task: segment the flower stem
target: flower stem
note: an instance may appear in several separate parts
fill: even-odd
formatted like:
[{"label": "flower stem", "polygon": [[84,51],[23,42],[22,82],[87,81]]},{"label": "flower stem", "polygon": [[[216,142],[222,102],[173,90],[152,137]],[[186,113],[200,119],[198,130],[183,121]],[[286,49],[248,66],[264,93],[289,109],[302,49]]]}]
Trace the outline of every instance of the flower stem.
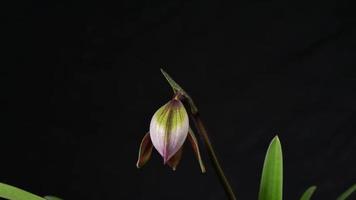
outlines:
[{"label": "flower stem", "polygon": [[227,195],[230,200],[236,200],[236,197],[233,191],[231,186],[228,181],[220,164],[212,144],[210,140],[206,129],[201,119],[197,108],[194,102],[187,92],[186,94],[184,89],[171,78],[169,74],[162,69],[160,70],[172,88],[174,93],[176,97],[186,101],[189,104],[193,121],[197,129],[199,134],[200,134],[206,145],[205,145],[208,151],[208,154],[215,170],[218,176],[221,183],[222,184]]},{"label": "flower stem", "polygon": [[208,154],[215,170],[221,183],[222,184],[226,194],[230,200],[236,200],[236,196],[233,191],[231,186],[228,181],[220,164],[214,149],[209,138],[209,136],[205,127],[202,121],[198,112],[194,113],[192,113],[192,118],[195,125],[198,131],[198,132],[202,137],[206,145],[207,151],[208,149]]}]

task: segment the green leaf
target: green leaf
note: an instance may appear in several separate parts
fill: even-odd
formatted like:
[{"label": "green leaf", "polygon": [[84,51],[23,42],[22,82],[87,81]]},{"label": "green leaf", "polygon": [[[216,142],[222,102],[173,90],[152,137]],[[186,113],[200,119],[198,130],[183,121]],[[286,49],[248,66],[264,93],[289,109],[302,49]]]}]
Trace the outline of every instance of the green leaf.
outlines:
[{"label": "green leaf", "polygon": [[275,136],[271,142],[269,146],[266,154],[261,178],[259,194],[259,200],[282,200],[283,184],[283,161],[282,150],[280,142],[278,136]]},{"label": "green leaf", "polygon": [[185,93],[185,92],[181,87],[181,86],[174,81],[168,73],[161,68],[161,70],[160,68],[161,72],[164,76],[172,88],[175,93],[177,92],[181,92]]},{"label": "green leaf", "polygon": [[300,199],[301,200],[310,200],[315,191],[317,187],[316,186],[312,186],[310,187],[305,191]]},{"label": "green leaf", "polygon": [[44,198],[48,200],[61,200],[63,199],[53,196],[45,196]]},{"label": "green leaf", "polygon": [[199,111],[198,110],[194,102],[187,92],[176,82],[171,77],[167,72],[162,69],[161,68],[161,73],[163,74],[167,81],[170,85],[172,87],[173,91],[175,94],[178,93],[182,94],[187,100],[190,106],[191,110],[192,113],[195,114]]},{"label": "green leaf", "polygon": [[7,184],[1,183],[0,184],[0,197],[3,198],[11,200],[46,200],[46,199],[23,190]]},{"label": "green leaf", "polygon": [[344,200],[348,198],[352,193],[356,191],[356,184],[353,185],[349,188],[336,199],[338,200]]}]

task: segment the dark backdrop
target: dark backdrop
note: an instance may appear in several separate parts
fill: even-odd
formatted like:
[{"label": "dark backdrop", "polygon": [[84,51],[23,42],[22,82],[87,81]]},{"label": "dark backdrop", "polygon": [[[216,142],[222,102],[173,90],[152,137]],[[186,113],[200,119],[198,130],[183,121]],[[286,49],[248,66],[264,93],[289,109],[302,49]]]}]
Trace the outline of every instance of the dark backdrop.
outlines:
[{"label": "dark backdrop", "polygon": [[[210,165],[206,175],[202,175],[190,148],[186,148],[183,159],[175,173],[162,164],[162,160],[155,151],[152,160],[140,171],[135,166],[139,143],[149,127],[149,122],[154,111],[168,101],[173,93],[158,70],[162,66],[188,91],[197,103],[222,163],[239,199],[256,199],[265,150],[275,134],[279,135],[283,146],[285,163],[284,199],[298,199],[307,186],[315,184],[318,188],[315,199],[333,199],[346,188],[356,182],[356,138],[355,133],[356,111],[356,48],[355,7],[348,1],[321,2],[307,1],[261,1],[242,0],[230,5],[216,1],[118,1],[114,4],[96,3],[62,3],[34,2],[20,3],[6,10],[9,27],[5,28],[7,47],[4,59],[9,59],[6,69],[2,95],[5,99],[4,118],[1,128],[1,152],[0,181],[15,185],[41,195],[52,194],[68,199],[106,200],[119,199],[224,199],[224,194]],[[204,158],[209,162],[204,151]]]}]

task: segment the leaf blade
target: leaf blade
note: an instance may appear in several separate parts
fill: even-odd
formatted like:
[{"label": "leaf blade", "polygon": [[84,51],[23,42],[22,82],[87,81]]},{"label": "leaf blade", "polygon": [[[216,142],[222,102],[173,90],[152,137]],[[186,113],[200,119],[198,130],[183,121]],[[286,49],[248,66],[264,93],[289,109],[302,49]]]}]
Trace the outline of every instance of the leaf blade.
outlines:
[{"label": "leaf blade", "polygon": [[301,200],[310,200],[315,191],[317,187],[316,186],[312,186],[308,188],[303,194],[300,199]]},{"label": "leaf blade", "polygon": [[26,191],[10,185],[4,183],[0,183],[0,197],[3,198],[11,200],[47,200],[43,198],[39,196],[38,196]]},{"label": "leaf blade", "polygon": [[337,198],[337,200],[346,200],[352,193],[356,191],[356,184],[355,184],[350,187]]},{"label": "leaf blade", "polygon": [[282,150],[280,142],[278,136],[275,136],[271,142],[269,146],[266,154],[262,172],[260,187],[259,194],[259,200],[282,200],[283,191],[283,161]]}]

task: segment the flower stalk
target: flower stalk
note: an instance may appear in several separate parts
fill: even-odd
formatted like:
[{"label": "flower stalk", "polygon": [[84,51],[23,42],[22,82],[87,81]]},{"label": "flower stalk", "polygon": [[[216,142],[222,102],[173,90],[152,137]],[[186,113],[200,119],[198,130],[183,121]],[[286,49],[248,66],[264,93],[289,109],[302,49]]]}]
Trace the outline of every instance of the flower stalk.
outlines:
[{"label": "flower stalk", "polygon": [[218,159],[213,146],[210,140],[209,136],[205,127],[198,113],[194,114],[192,114],[192,118],[194,123],[195,124],[199,134],[201,135],[205,143],[209,157],[221,183],[222,184],[226,194],[229,198],[231,200],[236,200],[236,195],[235,195],[231,186],[226,176],[225,175],[220,163]]},{"label": "flower stalk", "polygon": [[224,172],[218,159],[213,146],[211,142],[207,131],[206,128],[203,123],[199,114],[198,109],[195,104],[191,97],[167,74],[162,68],[161,70],[162,74],[163,74],[172,88],[174,93],[180,97],[182,101],[186,101],[189,104],[191,111],[190,115],[196,127],[198,132],[203,140],[207,149],[208,154],[211,161],[218,177],[224,189],[227,196],[230,200],[236,200],[236,195],[235,195],[231,186]]}]

